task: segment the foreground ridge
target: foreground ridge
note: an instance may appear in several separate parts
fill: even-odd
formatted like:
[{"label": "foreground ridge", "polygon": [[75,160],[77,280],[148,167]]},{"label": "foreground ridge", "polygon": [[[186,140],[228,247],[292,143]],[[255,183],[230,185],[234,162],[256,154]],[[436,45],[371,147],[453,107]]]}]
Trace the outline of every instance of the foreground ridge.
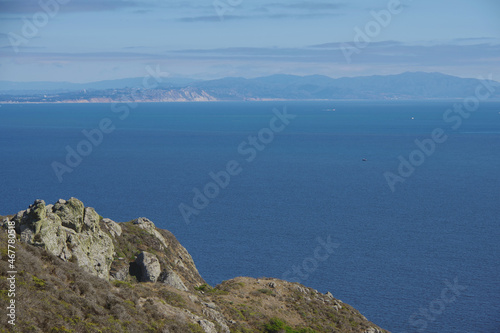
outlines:
[{"label": "foreground ridge", "polygon": [[[157,228],[151,220],[142,217],[128,222],[118,223],[100,216],[93,208],[87,207],[78,199],[70,198],[48,206],[43,200],[37,200],[25,210],[10,216],[0,216],[1,260],[1,282],[3,291],[9,291],[9,256],[6,247],[9,234],[12,239],[15,229],[16,283],[15,299],[16,311],[15,327],[9,324],[4,316],[0,326],[1,331],[28,332],[202,332],[210,333],[223,332],[343,332],[376,333],[388,332],[370,322],[355,309],[337,299],[329,292],[325,294],[299,284],[271,278],[256,279],[247,277],[238,277],[211,288],[201,277],[189,253],[169,231]],[[0,302],[1,309],[6,309],[12,298],[2,291]]]}]

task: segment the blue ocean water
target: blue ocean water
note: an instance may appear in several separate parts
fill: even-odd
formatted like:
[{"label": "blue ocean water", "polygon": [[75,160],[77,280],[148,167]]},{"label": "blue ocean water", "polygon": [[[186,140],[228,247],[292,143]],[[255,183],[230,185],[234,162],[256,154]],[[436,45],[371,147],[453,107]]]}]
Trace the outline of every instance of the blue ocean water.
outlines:
[{"label": "blue ocean water", "polygon": [[[212,285],[237,276],[270,277],[287,277],[324,292],[329,291],[336,297],[360,310],[368,319],[393,332],[500,332],[500,168],[500,102],[485,102],[456,129],[442,119],[445,111],[459,101],[340,101],[336,102],[162,103],[140,104],[121,120],[122,111],[107,104],[3,105],[0,109],[0,174],[2,194],[0,214],[15,213],[40,198],[52,203],[61,198],[77,197],[102,215],[120,222],[143,216],[150,218],[157,226],[172,231],[192,255],[202,276]],[[212,180],[208,173],[222,171],[232,159],[239,163],[241,170],[187,225],[179,209],[180,203],[193,206],[194,188],[202,190]],[[114,128],[71,172],[63,174],[60,183],[52,166],[53,162],[65,163],[67,145],[74,150],[85,137],[81,130],[93,130],[106,117]],[[434,150],[403,182],[397,182],[393,193],[383,175],[387,172],[398,173],[399,155],[406,159],[418,148],[414,141],[428,139],[435,128],[441,128],[447,137],[444,143],[435,144]],[[296,116],[280,133],[268,132],[275,108],[282,113],[285,106],[288,113]],[[249,161],[249,136],[259,136],[268,143],[255,150],[255,159]],[[322,242],[336,243],[328,252],[319,247]]]}]

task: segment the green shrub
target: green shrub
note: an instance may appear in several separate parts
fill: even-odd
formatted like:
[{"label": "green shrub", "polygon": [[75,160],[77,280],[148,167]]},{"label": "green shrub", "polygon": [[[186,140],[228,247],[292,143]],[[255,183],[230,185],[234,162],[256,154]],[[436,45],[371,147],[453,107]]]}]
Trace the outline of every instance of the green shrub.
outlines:
[{"label": "green shrub", "polygon": [[203,333],[205,332],[199,324],[197,324],[189,323],[188,326],[191,332],[196,333]]},{"label": "green shrub", "polygon": [[279,333],[283,330],[286,330],[287,328],[284,322],[281,320],[277,318],[272,318],[269,323],[264,325],[264,329],[266,333]]},{"label": "green shrub", "polygon": [[205,283],[199,286],[195,287],[196,290],[205,292],[209,290],[209,289],[213,289],[207,284]]},{"label": "green shrub", "polygon": [[54,332],[54,333],[58,332],[57,333],[61,332],[66,333],[71,333],[75,331],[68,329],[64,326],[60,326],[62,327],[54,327],[51,329],[51,333]]},{"label": "green shrub", "polygon": [[317,332],[313,330],[308,328],[295,330],[288,326],[285,322],[278,318],[271,318],[270,322],[269,323],[264,325],[264,332],[269,333],[279,333],[283,332],[290,333],[315,333]]},{"label": "green shrub", "polygon": [[33,275],[32,280],[35,284],[36,287],[42,289],[46,286],[46,284],[45,280],[39,278],[35,276],[34,277]]},{"label": "green shrub", "polygon": [[214,295],[226,295],[230,293],[227,291],[216,288],[212,288],[212,287],[205,283],[197,287],[194,288],[199,291],[200,291]]},{"label": "green shrub", "polygon": [[273,294],[273,291],[269,289],[258,289],[257,291],[263,294],[269,295]]},{"label": "green shrub", "polygon": [[122,281],[118,280],[113,280],[112,283],[115,287],[119,287],[120,288],[124,287],[133,288],[134,286],[129,282]]}]

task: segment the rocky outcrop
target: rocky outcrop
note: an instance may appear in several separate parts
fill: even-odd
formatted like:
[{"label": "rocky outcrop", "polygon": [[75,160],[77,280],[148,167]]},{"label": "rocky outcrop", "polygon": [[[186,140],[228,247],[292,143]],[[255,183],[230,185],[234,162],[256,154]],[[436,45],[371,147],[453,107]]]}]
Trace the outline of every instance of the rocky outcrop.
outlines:
[{"label": "rocky outcrop", "polygon": [[117,223],[108,218],[104,218],[103,217],[102,222],[105,228],[113,238],[115,238],[121,236],[122,232],[122,230],[121,226]]},{"label": "rocky outcrop", "polygon": [[87,207],[77,199],[71,198],[67,200],[60,199],[54,205],[46,205],[43,200],[37,200],[26,210],[20,212],[11,218],[22,241],[29,244],[39,246],[65,261],[74,261],[86,271],[107,280],[131,281],[135,279],[142,282],[160,282],[183,291],[191,289],[205,282],[199,274],[191,257],[170,232],[156,228],[153,222],[143,217],[124,223],[117,223],[109,219],[100,217],[93,208]]},{"label": "rocky outcrop", "polygon": [[219,325],[220,329],[220,332],[226,333],[230,333],[230,330],[228,326],[228,322],[226,319],[219,310],[216,304],[212,302],[204,304],[208,307],[202,310],[202,313],[210,320],[215,323]]},{"label": "rocky outcrop", "polygon": [[64,260],[75,260],[84,270],[101,278],[108,279],[111,264],[113,260],[114,247],[112,239],[100,228],[100,217],[93,208],[85,207],[81,201],[71,197],[68,201],[60,200],[53,205],[46,205],[43,200],[36,200],[27,210],[17,213],[12,219],[16,225],[16,230],[20,235],[21,241],[44,248],[51,253]]},{"label": "rocky outcrop", "polygon": [[133,224],[138,227],[144,230],[148,233],[154,236],[160,241],[163,246],[162,250],[168,247],[168,245],[166,240],[156,228],[153,222],[146,218],[142,217],[132,221]]}]

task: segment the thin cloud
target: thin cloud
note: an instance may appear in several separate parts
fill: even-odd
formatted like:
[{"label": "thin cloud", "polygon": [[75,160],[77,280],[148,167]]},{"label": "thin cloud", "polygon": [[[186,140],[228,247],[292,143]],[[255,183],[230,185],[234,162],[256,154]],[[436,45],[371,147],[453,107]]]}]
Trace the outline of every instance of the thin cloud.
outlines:
[{"label": "thin cloud", "polygon": [[[123,52],[104,52],[82,53],[45,52],[29,52],[27,51],[16,54],[16,60],[21,61],[21,60],[38,62],[49,61],[79,61],[83,62],[104,61],[114,61],[121,60],[126,61],[149,60],[160,60],[164,58],[164,55],[158,54]],[[0,53],[0,57],[10,57],[9,55]]]},{"label": "thin cloud", "polygon": [[270,19],[274,20],[279,19],[311,19],[323,17],[332,17],[336,15],[332,13],[326,13],[264,13],[250,16],[238,15],[225,15],[221,17],[217,15],[212,15],[193,17],[184,17],[176,20],[182,22],[186,22],[190,23],[195,22],[217,22],[229,20],[251,20]]},{"label": "thin cloud", "polygon": [[177,20],[177,21],[182,22],[192,23],[193,22],[219,22],[223,20],[225,21],[228,20],[242,20],[249,19],[252,17],[246,16],[226,15],[222,17],[221,17],[217,15],[206,15],[208,16],[189,17],[185,17],[178,19]]},{"label": "thin cloud", "polygon": [[455,43],[463,45],[464,44],[476,44],[480,43],[495,44],[500,44],[500,40],[499,38],[487,37],[479,37],[477,38],[458,38],[453,40]]},{"label": "thin cloud", "polygon": [[268,15],[268,18],[275,19],[286,19],[290,18],[297,19],[310,19],[324,17],[333,17],[338,15],[336,14],[330,13],[326,13],[322,12],[324,13],[305,13],[285,14],[276,14]]},{"label": "thin cloud", "polygon": [[[254,48],[242,47],[207,49],[188,49],[165,52],[140,52],[105,52],[83,53],[51,53],[29,48],[15,56],[17,60],[27,63],[68,61],[79,62],[147,61],[161,62],[170,61],[179,61],[187,63],[198,64],[209,62],[216,64],[229,63],[245,67],[266,66],[278,63],[294,63],[304,67],[315,68],[319,66],[329,67],[333,65],[342,67],[363,66],[382,68],[404,67],[427,68],[474,67],[487,66],[491,68],[500,67],[500,45],[485,44],[461,45],[451,43],[435,45],[410,45],[395,41],[372,43],[357,54],[353,55],[353,66],[348,66],[342,52],[338,46],[342,43],[333,43],[318,45],[314,47],[282,48]],[[0,58],[12,58],[10,52],[0,52]]]},{"label": "thin cloud", "polygon": [[214,22],[230,20],[236,20],[283,19],[311,19],[335,15],[339,14],[341,9],[348,6],[343,3],[332,3],[315,1],[311,2],[300,1],[302,2],[282,3],[277,3],[253,5],[252,3],[243,3],[231,9],[231,12],[237,10],[241,13],[246,13],[246,15],[228,13],[222,17],[214,13],[214,7],[207,8],[206,6],[200,6],[195,8],[200,11],[203,10],[209,13],[208,15],[188,16],[176,19],[177,21],[190,23],[195,22]]},{"label": "thin cloud", "polygon": [[134,10],[133,13],[136,14],[147,14],[155,11],[152,9],[140,9],[138,10]]},{"label": "thin cloud", "polygon": [[[422,45],[410,45],[396,41],[385,41],[371,44],[355,55],[354,61],[358,64],[379,64],[424,65],[443,66],[468,64],[473,65],[481,62],[498,63],[498,54],[500,54],[500,45],[482,44],[467,45],[447,44],[432,45],[428,46]],[[181,54],[185,57],[193,59],[218,59],[222,61],[227,59],[251,61],[255,59],[276,62],[293,60],[299,62],[334,64],[345,64],[345,59],[341,51],[342,43],[328,43],[311,47],[293,48],[225,48],[201,50],[180,50],[172,53]]]},{"label": "thin cloud", "polygon": [[335,3],[321,2],[313,1],[307,2],[303,2],[287,3],[274,3],[266,5],[268,7],[286,9],[295,9],[315,11],[332,10],[336,10],[341,9],[346,7],[346,4],[342,3]]},{"label": "thin cloud", "polygon": [[[319,44],[307,46],[311,48],[326,49],[340,49],[343,45],[345,48],[345,44],[349,44],[350,43],[342,42],[333,42],[329,43]],[[402,42],[396,41],[383,41],[379,42],[373,42],[370,44],[371,46],[388,47],[395,47],[399,46],[404,45]]]},{"label": "thin cloud", "polygon": [[[126,8],[136,8],[149,6],[143,2],[132,0],[72,0],[63,5],[60,5],[60,10],[67,12],[88,12],[111,11]],[[38,12],[43,10],[38,0],[25,0],[21,1],[11,0],[0,0],[0,12],[3,14],[26,14]]]}]

